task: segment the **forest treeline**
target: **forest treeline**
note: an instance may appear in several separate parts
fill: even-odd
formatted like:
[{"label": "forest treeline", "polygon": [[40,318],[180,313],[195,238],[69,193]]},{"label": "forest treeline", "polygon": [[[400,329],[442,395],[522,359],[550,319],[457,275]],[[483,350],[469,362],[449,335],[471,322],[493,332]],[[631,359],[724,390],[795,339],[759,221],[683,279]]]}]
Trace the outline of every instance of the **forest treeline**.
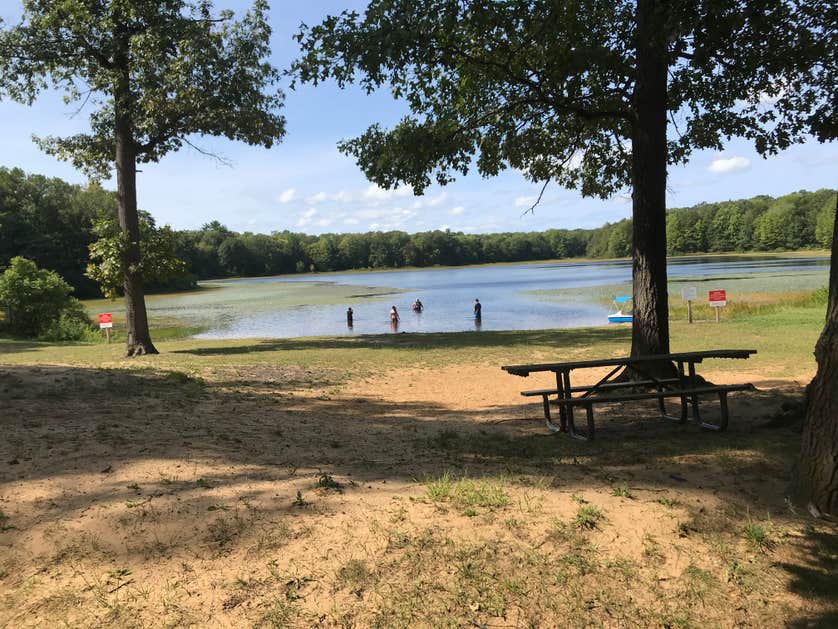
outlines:
[{"label": "forest treeline", "polygon": [[[213,220],[199,229],[174,231],[177,255],[186,262],[187,275],[169,281],[166,286],[149,286],[151,290],[188,288],[198,279],[373,268],[389,268],[527,261],[578,257],[607,258],[631,255],[631,221],[627,219],[594,229],[553,229],[542,232],[470,234],[440,230],[410,234],[400,231],[313,235],[284,231],[268,234],[238,233]],[[96,184],[82,186],[16,169],[0,168],[0,271],[15,255],[31,259],[40,267],[56,271],[74,287],[79,298],[99,295],[97,285],[84,275],[90,245],[96,238],[93,227],[97,220],[116,216],[116,194]],[[670,254],[791,250],[830,247],[836,204],[836,190],[824,189],[813,192],[801,191],[775,198],[764,196],[669,210],[667,216],[667,249]]]}]

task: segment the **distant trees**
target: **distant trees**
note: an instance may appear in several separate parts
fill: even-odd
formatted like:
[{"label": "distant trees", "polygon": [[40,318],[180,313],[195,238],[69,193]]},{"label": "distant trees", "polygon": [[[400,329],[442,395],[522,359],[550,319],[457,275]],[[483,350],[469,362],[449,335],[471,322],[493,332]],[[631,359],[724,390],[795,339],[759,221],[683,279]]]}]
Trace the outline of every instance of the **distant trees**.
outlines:
[{"label": "distant trees", "polygon": [[[542,232],[485,234],[466,234],[439,230],[419,233],[387,232],[311,235],[283,231],[270,234],[236,233],[215,220],[196,230],[175,231],[157,227],[168,235],[171,253],[186,263],[186,272],[146,278],[153,290],[187,289],[195,278],[272,275],[314,271],[505,262],[574,257],[625,257],[630,255],[631,221],[627,219],[595,229],[553,229]],[[117,195],[96,184],[72,185],[61,180],[0,167],[0,269],[18,254],[32,260],[40,267],[54,270],[75,288],[75,294],[82,298],[99,296],[98,285],[85,274],[90,245],[97,240],[96,223],[105,220],[114,228],[117,214]],[[667,252],[672,255],[712,252],[736,252],[831,247],[835,213],[835,191],[824,189],[813,192],[796,192],[776,199],[766,196],[670,210],[667,217]],[[139,212],[141,229],[147,232],[150,215]]]},{"label": "distant trees", "polygon": [[78,297],[92,297],[98,295],[96,284],[84,275],[88,252],[88,245],[94,240],[93,225],[97,217],[109,214],[116,216],[116,196],[95,184],[84,187],[69,184],[60,179],[25,173],[19,169],[0,168],[0,269],[15,256],[22,256],[35,262],[38,266],[55,271],[74,287]]},{"label": "distant trees", "polygon": [[[188,289],[197,278],[276,275],[315,271],[507,262],[578,257],[605,258],[630,256],[631,221],[627,219],[592,229],[552,229],[545,232],[470,234],[439,230],[409,234],[400,231],[312,235],[283,231],[270,234],[236,233],[215,220],[198,229],[177,231],[155,226],[149,214],[139,213],[143,239],[157,242],[147,251],[167,251],[167,256],[185,261],[185,270],[181,274],[176,266],[161,274],[154,271],[167,265],[143,263],[150,289],[156,290]],[[96,283],[85,276],[90,244],[97,242],[96,223],[105,220],[115,230],[117,195],[96,185],[80,186],[36,175],[25,175],[21,170],[0,168],[0,270],[15,255],[22,255],[66,278],[80,298],[99,295]],[[670,210],[667,219],[667,252],[672,255],[711,252],[734,252],[831,247],[835,210],[835,190],[799,191],[776,199],[766,196]],[[92,263],[101,265],[106,258],[100,255]],[[103,243],[93,249],[102,252]]]}]

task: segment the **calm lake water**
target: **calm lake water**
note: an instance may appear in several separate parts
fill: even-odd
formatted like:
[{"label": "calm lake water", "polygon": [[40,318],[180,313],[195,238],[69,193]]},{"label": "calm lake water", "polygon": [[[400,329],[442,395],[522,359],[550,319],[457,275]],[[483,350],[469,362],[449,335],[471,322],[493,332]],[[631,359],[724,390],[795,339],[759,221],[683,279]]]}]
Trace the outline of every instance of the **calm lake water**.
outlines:
[{"label": "calm lake water", "polygon": [[[334,296],[340,303],[245,308],[237,307],[222,313],[199,338],[240,338],[392,333],[388,313],[394,304],[402,317],[397,332],[443,332],[477,330],[513,330],[582,327],[607,324],[606,315],[615,309],[606,303],[618,294],[630,294],[631,263],[627,261],[606,262],[542,263],[478,267],[308,275],[304,276],[241,279],[206,283],[222,289],[215,292],[217,307],[223,309],[225,293],[241,295],[248,288],[263,296],[274,290],[290,290],[295,282],[300,284],[299,304],[305,303],[305,293],[315,282],[322,296],[324,286],[345,287]],[[735,291],[806,289],[826,284],[829,258],[776,258],[740,257],[680,258],[669,261],[670,294],[679,294],[682,283],[697,285],[700,300],[706,299],[708,289],[727,288],[729,299],[735,299]],[[473,299],[479,298],[484,310],[481,322],[476,322],[472,314]],[[421,314],[411,312],[410,305],[418,297],[426,307]],[[354,311],[354,327],[348,329],[345,312],[350,305]],[[371,286],[386,294],[369,295]]]}]

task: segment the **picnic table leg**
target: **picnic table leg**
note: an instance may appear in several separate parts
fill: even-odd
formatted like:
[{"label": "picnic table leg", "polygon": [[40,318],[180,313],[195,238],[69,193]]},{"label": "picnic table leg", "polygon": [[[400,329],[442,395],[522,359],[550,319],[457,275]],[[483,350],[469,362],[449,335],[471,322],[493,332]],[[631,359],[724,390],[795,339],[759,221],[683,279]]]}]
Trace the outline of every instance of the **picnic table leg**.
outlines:
[{"label": "picnic table leg", "polygon": [[[691,396],[693,420],[700,425],[702,421],[699,408],[699,398],[697,394]],[[689,384],[690,388],[695,388],[696,382],[695,364],[693,361],[689,361]]]},{"label": "picnic table leg", "polygon": [[552,423],[549,400],[549,394],[544,393],[546,394],[542,394],[544,415],[546,424],[548,429],[552,432],[561,432],[562,428]]},{"label": "picnic table leg", "polygon": [[716,431],[723,431],[727,428],[728,420],[727,391],[718,391],[720,406],[720,420],[718,424],[703,421],[699,421],[699,425],[702,429]]},{"label": "picnic table leg", "polygon": [[[556,372],[556,376],[558,399],[560,400],[570,396],[569,387],[565,389],[563,374],[563,372]],[[565,405],[560,405],[559,411],[560,417],[561,432],[567,432],[567,410]]]},{"label": "picnic table leg", "polygon": [[[558,388],[563,391],[562,397],[570,398],[572,394],[571,391],[570,374],[569,370],[563,370],[562,375],[563,385]],[[562,426],[565,431],[568,430],[568,425],[573,423],[573,407],[568,405],[562,405],[562,408],[565,410],[566,414],[562,419]]]},{"label": "picnic table leg", "polygon": [[[681,406],[680,416],[678,417],[667,414],[666,410],[665,401],[662,396],[657,399],[660,412],[663,418],[681,423],[687,422],[688,410],[687,396],[681,396],[680,400]],[[686,388],[684,369],[683,361],[678,361],[678,373],[679,383],[682,388]],[[659,391],[663,389],[663,387],[658,387]]]},{"label": "picnic table leg", "polygon": [[587,421],[587,430],[583,432],[577,430],[574,422],[572,412],[569,416],[569,433],[573,438],[585,441],[589,441],[593,440],[595,432],[593,413],[593,404],[589,402],[585,405]]}]

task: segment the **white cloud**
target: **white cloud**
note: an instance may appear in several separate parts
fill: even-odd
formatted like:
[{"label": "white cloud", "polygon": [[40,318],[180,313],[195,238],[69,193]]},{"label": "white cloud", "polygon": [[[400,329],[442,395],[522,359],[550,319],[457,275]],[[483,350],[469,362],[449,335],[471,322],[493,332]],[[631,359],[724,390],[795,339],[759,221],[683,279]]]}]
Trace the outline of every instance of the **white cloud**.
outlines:
[{"label": "white cloud", "polygon": [[466,209],[462,206],[457,206],[449,210],[449,214],[457,216],[458,215],[462,215]]},{"label": "white cloud", "polygon": [[323,191],[318,192],[306,198],[306,202],[313,205],[321,204],[327,202],[334,202],[345,203],[351,200],[351,195],[342,190],[335,193],[331,193]]},{"label": "white cloud", "polygon": [[514,203],[516,207],[525,207],[529,208],[535,203],[538,197],[536,196],[520,196],[515,199]]},{"label": "white cloud", "polygon": [[383,189],[373,184],[366,189],[362,194],[362,198],[367,201],[379,203],[398,198],[407,196],[412,194],[412,189],[407,186],[402,186],[395,189]]},{"label": "white cloud", "polygon": [[306,202],[310,204],[320,204],[330,199],[328,193],[320,191],[306,198]]},{"label": "white cloud", "polygon": [[436,207],[443,203],[447,197],[447,193],[444,191],[437,195],[432,197],[422,197],[416,200],[412,205],[412,209],[419,209]]},{"label": "white cloud", "polygon": [[296,191],[293,187],[282,192],[278,197],[279,203],[285,204],[293,201],[296,197]]},{"label": "white cloud", "polygon": [[730,158],[720,158],[712,161],[708,169],[709,172],[720,174],[726,174],[746,170],[750,168],[750,160],[741,156],[735,156]]},{"label": "white cloud", "polygon": [[310,224],[313,217],[317,214],[317,210],[314,208],[310,208],[303,212],[300,216],[297,221],[297,227],[304,227]]}]

